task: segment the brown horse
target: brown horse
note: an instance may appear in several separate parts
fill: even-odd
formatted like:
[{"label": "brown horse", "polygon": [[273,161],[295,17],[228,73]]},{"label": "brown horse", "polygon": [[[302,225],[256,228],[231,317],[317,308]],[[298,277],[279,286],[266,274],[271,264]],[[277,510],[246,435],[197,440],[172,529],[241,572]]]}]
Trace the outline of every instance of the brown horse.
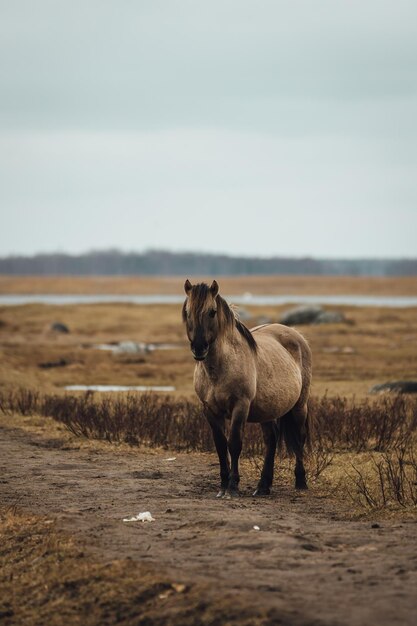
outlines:
[{"label": "brown horse", "polygon": [[[288,451],[296,456],[295,485],[298,489],[307,489],[303,457],[305,443],[310,441],[311,426],[307,408],[311,377],[311,352],[305,339],[295,330],[279,324],[266,324],[249,330],[238,319],[227,303],[219,294],[218,284],[215,280],[210,287],[204,283],[193,285],[187,280],[184,286],[187,297],[184,303],[182,314],[194,359],[198,361],[194,373],[194,388],[203,405],[205,414],[211,427],[220,465],[221,487],[217,497],[229,497],[238,495],[239,473],[238,466],[244,428],[246,421],[261,423],[266,450],[262,473],[254,495],[269,495],[273,479],[275,453],[277,445],[285,441]],[[225,419],[231,420],[228,440],[225,433]]]}]

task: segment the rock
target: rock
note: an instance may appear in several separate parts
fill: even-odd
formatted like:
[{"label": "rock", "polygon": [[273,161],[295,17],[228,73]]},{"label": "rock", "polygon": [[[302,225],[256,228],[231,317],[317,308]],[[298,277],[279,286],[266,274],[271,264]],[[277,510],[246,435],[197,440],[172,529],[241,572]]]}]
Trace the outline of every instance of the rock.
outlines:
[{"label": "rock", "polygon": [[322,310],[316,318],[312,323],[315,324],[338,323],[341,323],[346,321],[344,314],[336,311],[326,311]]},{"label": "rock", "polygon": [[150,351],[150,349],[146,343],[141,342],[137,343],[132,341],[123,341],[118,344],[114,349],[114,353],[119,354],[126,354],[124,353],[133,354],[148,354]]},{"label": "rock", "polygon": [[305,324],[310,324],[314,323],[321,313],[325,313],[322,308],[318,306],[300,306],[290,310],[284,313],[281,317],[279,321],[282,324],[289,326]]},{"label": "rock", "polygon": [[405,394],[417,393],[417,381],[391,381],[382,384],[378,384],[373,386],[369,391],[369,392],[374,394],[378,393],[391,392]]},{"label": "rock", "polygon": [[69,362],[62,358],[57,361],[53,361],[40,363],[38,365],[39,368],[46,369],[68,366]]},{"label": "rock", "polygon": [[337,323],[346,322],[345,314],[335,311],[325,311],[319,306],[303,306],[297,307],[286,312],[280,317],[280,323],[289,326],[307,324],[316,324]]},{"label": "rock", "polygon": [[51,330],[55,332],[60,333],[66,334],[70,332],[68,327],[63,323],[59,322],[55,322],[51,324]]}]

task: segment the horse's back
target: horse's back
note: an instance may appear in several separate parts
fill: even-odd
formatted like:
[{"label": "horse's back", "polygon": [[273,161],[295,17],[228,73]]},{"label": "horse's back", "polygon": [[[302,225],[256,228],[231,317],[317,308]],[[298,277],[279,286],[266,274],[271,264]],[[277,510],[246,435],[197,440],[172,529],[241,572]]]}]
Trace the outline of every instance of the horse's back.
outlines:
[{"label": "horse's back", "polygon": [[300,333],[293,328],[277,323],[266,324],[252,328],[251,331],[254,335],[257,342],[263,345],[278,343],[289,353],[300,367],[303,363],[310,355],[310,349],[306,340]]}]

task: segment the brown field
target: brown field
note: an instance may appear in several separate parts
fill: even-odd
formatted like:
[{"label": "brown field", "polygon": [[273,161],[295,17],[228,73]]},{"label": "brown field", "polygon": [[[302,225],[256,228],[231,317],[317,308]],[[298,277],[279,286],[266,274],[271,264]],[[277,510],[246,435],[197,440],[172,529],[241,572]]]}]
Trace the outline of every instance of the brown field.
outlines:
[{"label": "brown field", "polygon": [[[310,489],[306,494],[293,491],[291,459],[278,459],[273,495],[257,500],[250,496],[260,471],[259,440],[248,433],[246,454],[242,464],[242,497],[237,501],[216,500],[217,462],[203,424],[193,431],[194,412],[192,380],[193,362],[184,335],[179,306],[93,305],[56,307],[35,305],[0,308],[0,466],[2,471],[0,505],[0,621],[5,624],[231,624],[354,624],[413,624],[417,584],[415,399],[385,400],[368,394],[371,385],[397,379],[417,379],[417,309],[327,307],[345,312],[348,323],[299,327],[311,344],[314,360],[313,405],[320,425],[309,463]],[[417,295],[416,278],[390,279],[315,277],[244,277],[219,280],[224,293],[261,293]],[[0,277],[0,293],[180,293],[183,281],[176,278],[66,278]],[[173,385],[177,389],[171,398],[156,400],[149,414],[161,433],[150,432],[139,401],[137,425],[129,427],[126,405],[115,397],[105,406],[99,393],[66,407],[63,386],[74,384]],[[142,355],[105,353],[93,346],[125,340],[173,344],[175,348]],[[246,325],[255,325],[260,315],[276,320],[286,307],[245,307],[253,316]],[[123,517],[150,509],[156,522],[123,524]],[[190,432],[163,437],[166,428],[182,414]],[[49,328],[55,320],[68,324],[70,334],[57,334]],[[63,367],[41,368],[40,364],[64,360]]]},{"label": "brown field", "polygon": [[[192,377],[194,365],[184,334],[178,305],[151,305],[105,304],[56,307],[37,304],[0,308],[0,389],[11,385],[24,386],[50,392],[61,392],[64,385],[79,384],[175,385],[177,395],[193,396]],[[313,394],[366,396],[371,385],[389,380],[414,378],[417,374],[417,308],[398,309],[345,307],[326,307],[344,312],[350,323],[299,327],[312,346],[314,362]],[[127,341],[175,344],[175,350],[158,350],[143,356],[128,354],[117,356],[112,353],[94,349],[95,344]],[[254,326],[261,315],[276,321],[287,307],[244,307],[254,317],[245,324]],[[71,332],[65,336],[50,331],[50,326],[56,320],[66,324]],[[68,366],[43,370],[38,364],[57,361],[61,359],[67,360]]]},{"label": "brown field", "polygon": [[[367,277],[333,276],[225,276],[218,278],[223,293],[229,295],[249,292],[256,294],[341,295],[345,294],[364,295],[385,295],[410,296],[417,295],[417,277]],[[5,294],[156,294],[160,293],[171,294],[181,294],[183,289],[184,278],[175,277],[113,276],[80,277],[50,276],[46,277],[26,276],[0,276],[0,293]],[[193,282],[213,280],[212,276],[190,276]]]}]

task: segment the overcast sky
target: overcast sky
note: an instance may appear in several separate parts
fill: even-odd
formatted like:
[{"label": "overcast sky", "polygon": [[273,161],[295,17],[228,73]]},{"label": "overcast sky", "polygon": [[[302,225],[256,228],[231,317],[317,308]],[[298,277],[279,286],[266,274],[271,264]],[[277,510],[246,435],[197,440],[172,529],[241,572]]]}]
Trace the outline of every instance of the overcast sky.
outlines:
[{"label": "overcast sky", "polygon": [[415,0],[270,0],[173,1],[167,0],[0,0],[0,254],[116,248],[140,251],[151,248],[219,252],[233,254],[338,257],[417,257],[417,4]]}]

